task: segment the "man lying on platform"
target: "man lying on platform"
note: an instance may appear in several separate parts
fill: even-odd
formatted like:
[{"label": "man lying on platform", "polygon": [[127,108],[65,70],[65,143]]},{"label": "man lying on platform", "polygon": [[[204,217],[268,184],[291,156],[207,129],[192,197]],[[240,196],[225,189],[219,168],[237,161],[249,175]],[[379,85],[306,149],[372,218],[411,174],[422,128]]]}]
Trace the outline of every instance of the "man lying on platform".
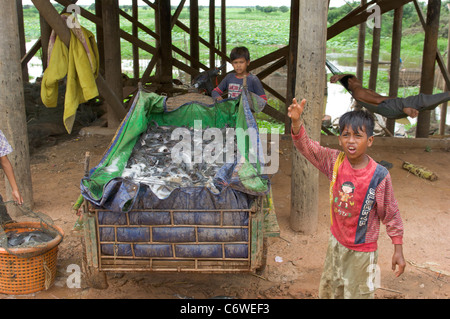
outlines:
[{"label": "man lying on platform", "polygon": [[363,87],[361,81],[351,74],[336,74],[331,77],[330,82],[335,83],[338,81],[347,89],[358,103],[372,112],[377,113],[387,118],[399,119],[409,116],[412,118],[418,117],[419,112],[433,109],[439,105],[450,100],[450,91],[437,94],[420,94],[403,98],[398,97],[394,98],[380,95],[372,90]]}]

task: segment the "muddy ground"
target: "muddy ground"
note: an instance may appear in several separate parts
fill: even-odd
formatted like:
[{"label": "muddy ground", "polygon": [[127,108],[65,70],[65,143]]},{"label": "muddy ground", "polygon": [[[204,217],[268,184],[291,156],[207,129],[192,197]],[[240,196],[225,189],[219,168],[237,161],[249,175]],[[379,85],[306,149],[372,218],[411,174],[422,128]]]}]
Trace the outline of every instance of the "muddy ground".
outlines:
[{"label": "muddy ground", "polygon": [[[31,169],[35,205],[34,210],[46,213],[66,232],[58,254],[57,277],[53,286],[47,290],[23,296],[12,296],[0,294],[0,299],[88,299],[149,298],[153,299],[206,298],[221,296],[248,299],[317,299],[319,282],[329,234],[328,180],[320,174],[320,212],[317,230],[312,236],[293,232],[289,225],[291,160],[292,145],[290,140],[281,140],[280,153],[280,170],[272,179],[274,202],[281,233],[280,238],[269,238],[267,268],[262,276],[247,274],[123,273],[107,274],[109,288],[102,290],[87,287],[83,275],[80,288],[69,288],[67,284],[69,264],[81,265],[81,253],[80,234],[73,229],[78,217],[71,208],[79,193],[79,183],[83,173],[85,151],[91,152],[91,165],[98,163],[113,136],[92,134],[86,135],[68,134],[47,140],[34,150],[31,156]],[[450,152],[444,149],[407,148],[377,146],[376,141],[369,154],[377,161],[386,160],[394,165],[389,171],[392,176],[395,195],[398,200],[405,226],[404,253],[407,263],[406,271],[400,278],[396,278],[391,269],[392,245],[383,227],[379,241],[379,264],[381,271],[381,288],[376,291],[376,299],[448,299],[450,295],[450,253],[448,229],[450,229],[450,174],[449,170]],[[415,176],[400,168],[403,160],[427,167],[438,175],[438,181],[431,182]],[[4,179],[0,180],[0,191],[4,194]],[[281,262],[275,260],[281,256]]]},{"label": "muddy ground", "polygon": [[[281,237],[268,239],[267,267],[262,276],[250,274],[122,273],[107,273],[108,288],[102,290],[89,287],[82,275],[80,287],[70,288],[74,283],[69,277],[72,273],[69,266],[76,265],[81,266],[82,251],[79,232],[73,229],[78,218],[72,206],[80,194],[79,184],[84,172],[85,152],[90,151],[92,167],[98,164],[109,144],[115,131],[103,128],[79,130],[95,121],[100,122],[101,110],[98,106],[80,107],[73,134],[68,135],[62,126],[62,107],[50,110],[41,105],[38,86],[25,86],[25,91],[31,158],[31,167],[34,204],[33,211],[47,213],[66,234],[59,248],[56,280],[48,290],[22,296],[0,295],[0,299],[124,299],[130,298],[169,299],[191,298],[202,299],[220,296],[247,299],[317,299],[318,287],[329,236],[329,224],[328,181],[324,175],[319,176],[319,215],[317,229],[313,234],[307,235],[295,232],[289,227],[290,201],[290,189],[292,142],[288,139],[280,140],[280,170],[272,179],[274,201]],[[448,299],[450,295],[450,237],[448,231],[450,227],[450,149],[446,148],[383,146],[375,140],[374,146],[368,152],[377,162],[383,160],[393,164],[390,173],[392,177],[395,195],[398,201],[405,227],[404,254],[407,261],[406,271],[400,278],[396,278],[391,269],[392,245],[382,226],[379,241],[379,264],[381,272],[381,286],[374,295],[379,299]],[[426,167],[437,174],[438,180],[432,182],[413,175],[401,168],[403,160]],[[0,193],[5,194],[5,179],[0,177]]]}]

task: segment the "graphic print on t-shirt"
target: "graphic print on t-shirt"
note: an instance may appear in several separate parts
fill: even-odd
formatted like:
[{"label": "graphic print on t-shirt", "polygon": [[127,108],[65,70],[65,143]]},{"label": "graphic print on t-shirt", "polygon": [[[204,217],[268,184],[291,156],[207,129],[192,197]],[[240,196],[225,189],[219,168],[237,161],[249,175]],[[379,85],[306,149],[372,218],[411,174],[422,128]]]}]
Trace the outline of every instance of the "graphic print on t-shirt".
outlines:
[{"label": "graphic print on t-shirt", "polygon": [[347,181],[342,184],[338,193],[338,195],[335,199],[335,203],[337,203],[337,206],[335,208],[335,213],[345,217],[351,217],[351,213],[347,212],[348,208],[353,207],[355,203],[354,201],[353,194],[355,190],[355,187],[353,183],[349,181]]},{"label": "graphic print on t-shirt", "polygon": [[241,93],[241,85],[239,84],[234,83],[230,83],[228,87],[228,94],[229,98],[237,98]]}]

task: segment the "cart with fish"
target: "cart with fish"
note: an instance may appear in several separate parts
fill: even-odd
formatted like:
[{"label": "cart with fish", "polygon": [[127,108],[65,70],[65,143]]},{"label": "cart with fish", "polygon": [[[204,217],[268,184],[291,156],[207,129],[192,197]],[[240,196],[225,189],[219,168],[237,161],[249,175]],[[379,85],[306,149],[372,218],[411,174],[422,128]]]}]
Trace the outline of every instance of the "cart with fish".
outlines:
[{"label": "cart with fish", "polygon": [[244,89],[240,98],[227,99],[210,104],[194,100],[177,105],[171,104],[170,98],[146,91],[140,87],[129,110],[99,164],[90,170],[88,157],[85,174],[80,183],[81,195],[77,205],[82,206],[82,214],[84,257],[84,271],[87,277],[108,272],[202,272],[206,273],[255,272],[265,267],[266,237],[280,236],[273,203],[270,179],[265,173],[266,165],[259,133],[253,113],[261,104],[257,96]]}]

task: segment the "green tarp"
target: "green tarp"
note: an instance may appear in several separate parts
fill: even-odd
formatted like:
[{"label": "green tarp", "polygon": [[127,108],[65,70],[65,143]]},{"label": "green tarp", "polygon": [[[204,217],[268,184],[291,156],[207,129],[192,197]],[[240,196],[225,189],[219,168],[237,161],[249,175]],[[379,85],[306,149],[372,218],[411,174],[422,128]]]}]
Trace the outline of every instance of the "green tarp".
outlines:
[{"label": "green tarp", "polygon": [[[173,111],[168,112],[165,107],[166,97],[140,90],[137,94],[133,103],[126,117],[121,124],[109,147],[100,163],[90,171],[90,176],[83,178],[81,182],[82,195],[87,199],[95,203],[101,202],[105,187],[111,180],[120,178],[126,166],[132,151],[141,134],[147,131],[148,126],[155,122],[160,126],[194,127],[196,121],[202,120],[203,128],[214,127],[221,128],[230,127],[235,129],[238,148],[240,156],[235,164],[233,176],[238,182],[229,181],[235,188],[253,195],[266,194],[269,190],[269,182],[261,175],[262,149],[256,123],[251,112],[245,90],[240,98],[224,100],[212,105],[207,105],[194,101],[186,104]],[[250,129],[256,130],[256,134],[247,134]]]}]

